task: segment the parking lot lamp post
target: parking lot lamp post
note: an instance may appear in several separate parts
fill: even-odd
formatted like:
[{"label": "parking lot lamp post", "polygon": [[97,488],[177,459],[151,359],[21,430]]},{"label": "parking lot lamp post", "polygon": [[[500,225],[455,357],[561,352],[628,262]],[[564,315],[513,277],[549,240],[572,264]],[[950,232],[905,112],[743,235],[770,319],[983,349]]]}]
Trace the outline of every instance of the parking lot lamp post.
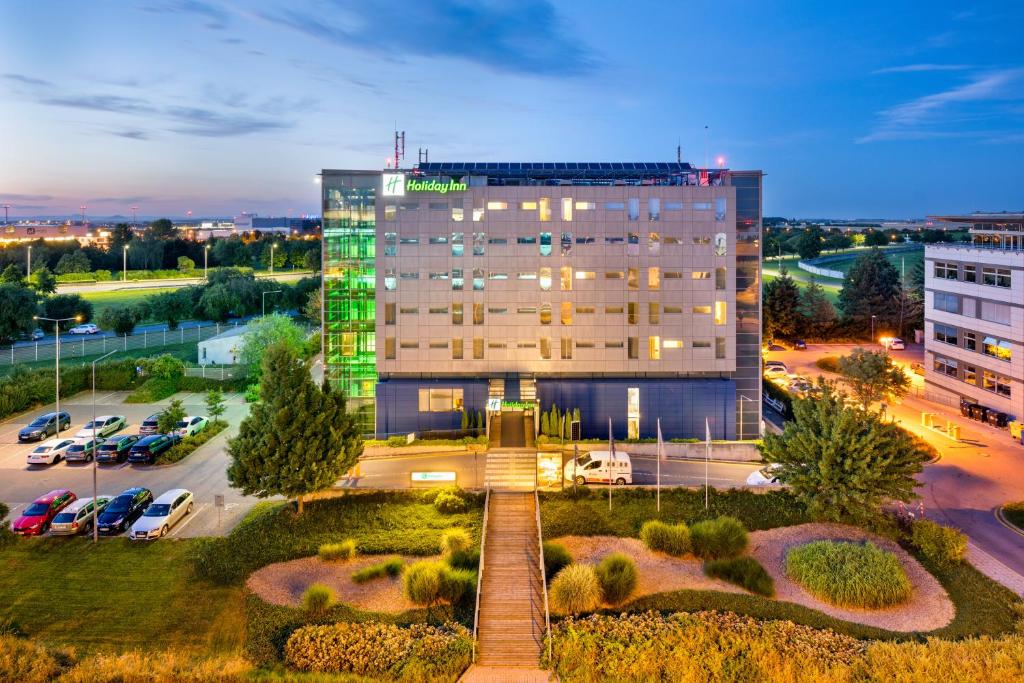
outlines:
[{"label": "parking lot lamp post", "polygon": [[61,322],[78,321],[81,316],[76,316],[68,318],[56,319],[38,316],[34,316],[35,321],[43,321],[54,322],[55,326],[56,349],[56,367],[55,371],[56,401],[56,427],[55,438],[59,438],[59,433],[61,428],[60,407],[60,375],[59,371],[60,349],[60,332],[59,325]]},{"label": "parking lot lamp post", "polygon": [[127,283],[127,252],[129,249],[129,245],[123,245],[123,281]]},{"label": "parking lot lamp post", "polygon": [[871,341],[874,342],[875,340],[874,332],[875,330],[875,321],[877,317],[876,315],[871,315]]},{"label": "parking lot lamp post", "polygon": [[273,274],[274,272],[274,252],[276,248],[277,244],[272,242],[270,249],[270,273]]},{"label": "parking lot lamp post", "polygon": [[262,310],[261,315],[265,317],[265,298],[267,294],[281,293],[282,290],[271,290],[262,292]]},{"label": "parking lot lamp post", "polygon": [[92,361],[92,406],[93,410],[92,419],[92,458],[93,499],[92,503],[93,507],[92,527],[94,544],[98,544],[98,495],[97,472],[98,465],[97,460],[96,397],[96,366],[98,362],[117,352],[115,349]]},{"label": "parking lot lamp post", "polygon": [[27,248],[27,258],[26,277],[29,278],[31,277],[31,263],[32,245],[30,244]]},{"label": "parking lot lamp post", "polygon": [[208,281],[208,255],[210,247],[208,244],[204,246],[204,279]]}]

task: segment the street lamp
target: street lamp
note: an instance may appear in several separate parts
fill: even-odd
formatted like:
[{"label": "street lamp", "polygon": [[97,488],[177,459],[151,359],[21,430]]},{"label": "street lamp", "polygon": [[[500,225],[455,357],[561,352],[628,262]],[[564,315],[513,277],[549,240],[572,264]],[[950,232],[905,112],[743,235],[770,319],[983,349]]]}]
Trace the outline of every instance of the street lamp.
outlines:
[{"label": "street lamp", "polygon": [[270,264],[270,273],[273,274],[274,270],[274,251],[276,248],[276,243],[271,243]]},{"label": "street lamp", "polygon": [[27,270],[26,277],[31,277],[31,262],[32,246],[30,243],[27,247]]},{"label": "street lamp", "polygon": [[208,253],[210,248],[208,244],[204,246],[204,278],[208,281]]},{"label": "street lamp", "polygon": [[283,290],[271,290],[262,292],[262,316],[265,316],[265,298],[267,294],[279,293]]},{"label": "street lamp", "polygon": [[871,315],[871,339],[873,343],[875,339],[874,331],[875,329],[875,321],[877,316],[875,315]]},{"label": "street lamp", "polygon": [[56,427],[55,438],[59,438],[59,433],[61,428],[60,409],[60,376],[59,371],[60,349],[60,332],[59,325],[61,322],[74,321],[79,321],[82,317],[77,315],[76,316],[67,318],[56,319],[39,316],[32,316],[35,320],[40,321],[55,322],[56,352],[56,367],[55,371],[56,401]]},{"label": "street lamp", "polygon": [[93,441],[92,442],[92,454],[91,459],[92,463],[93,495],[93,543],[98,544],[98,526],[97,522],[98,514],[98,495],[97,472],[98,465],[97,461],[96,398],[96,366],[98,362],[117,352],[115,349],[92,361],[92,405],[93,409],[92,422]]},{"label": "street lamp", "polygon": [[127,283],[127,252],[129,249],[129,245],[123,245],[123,281]]}]

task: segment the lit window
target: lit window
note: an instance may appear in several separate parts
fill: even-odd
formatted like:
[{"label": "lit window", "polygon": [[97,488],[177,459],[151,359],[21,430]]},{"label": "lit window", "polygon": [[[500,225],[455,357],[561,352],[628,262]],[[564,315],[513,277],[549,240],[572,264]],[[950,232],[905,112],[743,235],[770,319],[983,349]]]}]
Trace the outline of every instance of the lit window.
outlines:
[{"label": "lit window", "polygon": [[552,240],[550,232],[540,232],[539,251],[541,256],[550,256],[552,252]]},{"label": "lit window", "polygon": [[452,303],[452,325],[463,325],[463,303]]},{"label": "lit window", "polygon": [[560,306],[561,310],[561,325],[571,325],[573,321],[572,312],[572,306],[571,302],[562,302]]},{"label": "lit window", "polygon": [[649,336],[649,360],[660,360],[661,355],[660,338],[659,336]]},{"label": "lit window", "polygon": [[484,303],[473,303],[473,325],[484,325]]},{"label": "lit window", "polygon": [[447,315],[449,311],[447,305],[442,307],[430,307],[428,312],[431,314],[442,314]]},{"label": "lit window", "polygon": [[384,325],[394,325],[396,320],[395,310],[396,306],[394,303],[385,303],[384,310]]},{"label": "lit window", "polygon": [[622,341],[606,341],[604,344],[604,348],[609,349],[607,348],[612,348],[621,349],[624,345]]},{"label": "lit window", "polygon": [[419,341],[402,341],[400,344],[400,348],[407,349],[419,349]]},{"label": "lit window", "polygon": [[575,280],[594,280],[596,275],[594,271],[585,271],[577,270],[575,274]]},{"label": "lit window", "polygon": [[487,346],[491,349],[503,349],[507,348],[507,343],[504,342],[490,341]]},{"label": "lit window", "polygon": [[716,301],[715,306],[714,325],[726,325],[727,309],[727,303],[723,301]]},{"label": "lit window", "polygon": [[355,356],[356,350],[356,337],[355,333],[342,333],[342,341],[341,346],[342,352],[342,356]]},{"label": "lit window", "polygon": [[596,205],[594,202],[578,201],[575,204],[575,208],[577,211],[596,210]]},{"label": "lit window", "polygon": [[958,365],[955,360],[948,359],[935,355],[933,369],[938,373],[953,377],[957,377],[958,371],[957,372]]},{"label": "lit window", "polygon": [[551,356],[551,349],[550,338],[540,338],[540,354],[541,358],[546,360],[550,360]]},{"label": "lit window", "polygon": [[660,253],[661,240],[660,233],[654,232],[650,232],[648,242],[648,251],[650,255],[659,255]]},{"label": "lit window", "polygon": [[576,314],[593,314],[595,311],[595,306],[576,306]]},{"label": "lit window", "polygon": [[[986,355],[1008,362],[1012,361],[1012,346],[1010,342],[1005,340],[995,338],[990,336],[985,336],[982,342],[982,352]],[[953,343],[955,343],[955,333],[954,331]],[[941,327],[937,324],[936,328]],[[938,338],[938,333],[935,337]]]},{"label": "lit window", "polygon": [[548,302],[543,304],[541,304],[539,316],[540,318],[540,323],[543,325],[547,325],[551,324],[552,314],[551,310],[551,306]]},{"label": "lit window", "polygon": [[648,267],[648,288],[651,290],[660,290],[660,271],[659,267]]},{"label": "lit window", "polygon": [[546,222],[551,220],[551,213],[550,200],[547,198],[540,198],[538,206],[538,214],[540,222]]},{"label": "lit window", "polygon": [[520,203],[520,210],[537,210],[538,206],[536,201],[524,201]]},{"label": "lit window", "polygon": [[711,241],[710,236],[704,235],[698,236],[693,236],[692,240],[694,245],[709,245]]},{"label": "lit window", "polygon": [[605,271],[605,279],[623,279],[624,275],[623,271]]},{"label": "lit window", "polygon": [[508,207],[507,202],[501,201],[488,201],[486,204],[486,209],[492,211],[506,210]]},{"label": "lit window", "polygon": [[666,314],[682,314],[682,306],[675,306],[665,305],[663,311]]},{"label": "lit window", "polygon": [[392,221],[396,219],[397,215],[397,206],[392,204],[390,205],[386,205],[384,211],[384,219],[387,221]]},{"label": "lit window", "polygon": [[473,338],[473,359],[479,360],[484,358],[484,342],[483,338]]},{"label": "lit window", "polygon": [[491,272],[487,275],[489,280],[508,280],[508,274],[500,272]]},{"label": "lit window", "polygon": [[523,307],[517,307],[517,313],[522,314],[533,314],[537,313],[537,307],[529,306]]},{"label": "lit window", "polygon": [[517,274],[517,280],[537,280],[537,272],[521,272]]},{"label": "lit window", "polygon": [[459,338],[452,338],[452,359],[463,359],[463,339]]},{"label": "lit window", "polygon": [[711,305],[701,305],[699,306],[695,306],[691,309],[693,314],[707,315],[711,314]]},{"label": "lit window", "polygon": [[521,349],[525,349],[529,348],[530,349],[537,348],[537,342],[533,341],[521,341],[517,343],[517,348]]},{"label": "lit window", "polygon": [[594,342],[590,341],[575,341],[575,345],[577,349],[584,348],[595,348]]},{"label": "lit window", "polygon": [[384,276],[384,289],[388,291],[393,291],[397,289],[397,278],[394,269],[386,269]]},{"label": "lit window", "polygon": [[561,198],[561,217],[563,221],[572,221],[573,202],[572,198]]},{"label": "lit window", "polygon": [[385,359],[396,359],[396,341],[395,337],[385,337]]},{"label": "lit window", "polygon": [[561,291],[568,291],[572,289],[572,268],[569,266],[561,266],[560,271]]},{"label": "lit window", "polygon": [[679,340],[666,339],[663,343],[663,349],[680,349],[684,348],[683,341]]},{"label": "lit window", "polygon": [[451,210],[451,219],[455,222],[462,222],[464,219],[464,209],[461,207],[453,207]]},{"label": "lit window", "polygon": [[540,268],[539,284],[542,291],[548,291],[551,289],[552,279],[552,270],[549,266]]},{"label": "lit window", "polygon": [[663,240],[666,245],[677,245],[681,244],[680,238],[673,236],[664,236]]},{"label": "lit window", "polygon": [[605,314],[621,314],[624,312],[624,308],[621,306],[605,306]]},{"label": "lit window", "polygon": [[572,346],[573,346],[571,337],[562,337],[561,340],[561,359],[572,359]]},{"label": "lit window", "polygon": [[649,324],[660,324],[660,307],[659,303],[653,302],[649,302],[648,306],[649,310]]},{"label": "lit window", "polygon": [[487,311],[489,315],[490,314],[506,314],[508,311],[507,307],[488,307]]},{"label": "lit window", "polygon": [[453,291],[461,291],[464,287],[464,278],[462,269],[454,269],[450,272],[452,273],[451,282]]},{"label": "lit window", "polygon": [[484,208],[474,208],[472,215],[473,222],[480,222],[484,220],[485,212]]},{"label": "lit window", "polygon": [[634,290],[638,289],[638,268],[628,268],[627,285],[628,289]]},{"label": "lit window", "polygon": [[633,325],[638,324],[638,312],[637,314],[638,304],[635,302],[629,302],[627,305],[628,309],[627,318],[627,323]]}]

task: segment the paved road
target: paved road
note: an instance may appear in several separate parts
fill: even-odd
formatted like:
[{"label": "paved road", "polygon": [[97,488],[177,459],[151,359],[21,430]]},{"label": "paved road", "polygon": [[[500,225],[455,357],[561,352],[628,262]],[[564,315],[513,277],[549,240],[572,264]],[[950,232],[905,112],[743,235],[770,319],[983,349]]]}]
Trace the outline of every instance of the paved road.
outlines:
[{"label": "paved road", "polygon": [[[933,445],[942,454],[939,461],[926,467],[919,479],[921,483],[918,491],[924,498],[926,516],[962,529],[979,548],[1019,573],[1024,574],[1024,537],[1004,527],[995,517],[994,510],[1004,503],[1024,500],[1024,446],[1010,439],[1008,432],[961,417],[958,409],[924,400],[922,396],[923,380],[914,374],[911,393],[898,403],[887,408],[887,412],[901,424]],[[791,371],[813,377],[823,373],[813,364],[821,355],[843,355],[855,347],[848,345],[813,345],[806,351],[767,352],[766,359],[784,360]],[[944,426],[948,420],[961,427],[961,442],[954,442],[939,432],[921,427],[920,416],[922,412],[936,413],[939,417],[935,422]],[[923,360],[923,346],[909,344],[907,350],[891,352],[898,362],[906,365]]]},{"label": "paved road", "polygon": [[[189,278],[173,278],[142,280],[115,281],[88,283],[64,283],[58,284],[58,293],[78,293],[119,291],[129,289],[147,289],[176,287],[202,283],[206,280],[202,276]],[[289,270],[272,274],[263,272],[255,274],[258,279],[270,279],[282,282],[293,281],[314,274],[310,271],[293,271]]]}]

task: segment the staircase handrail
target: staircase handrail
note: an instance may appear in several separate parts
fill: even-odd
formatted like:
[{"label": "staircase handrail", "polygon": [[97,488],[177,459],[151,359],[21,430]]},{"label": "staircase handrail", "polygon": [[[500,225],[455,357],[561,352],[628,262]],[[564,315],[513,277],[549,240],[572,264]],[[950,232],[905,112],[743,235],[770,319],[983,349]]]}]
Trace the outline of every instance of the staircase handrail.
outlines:
[{"label": "staircase handrail", "polygon": [[544,601],[545,622],[547,638],[548,661],[552,662],[552,644],[546,573],[544,559],[543,543],[539,501],[539,495],[536,486],[534,490],[536,523],[537,527],[539,558],[539,565],[542,581],[542,586]]},{"label": "staircase handrail", "polygon": [[482,526],[481,540],[475,601],[473,633],[473,639],[472,662],[476,662],[480,600],[480,595],[482,590],[485,554],[485,547],[488,521],[490,490],[489,484],[486,488],[484,510]]}]

